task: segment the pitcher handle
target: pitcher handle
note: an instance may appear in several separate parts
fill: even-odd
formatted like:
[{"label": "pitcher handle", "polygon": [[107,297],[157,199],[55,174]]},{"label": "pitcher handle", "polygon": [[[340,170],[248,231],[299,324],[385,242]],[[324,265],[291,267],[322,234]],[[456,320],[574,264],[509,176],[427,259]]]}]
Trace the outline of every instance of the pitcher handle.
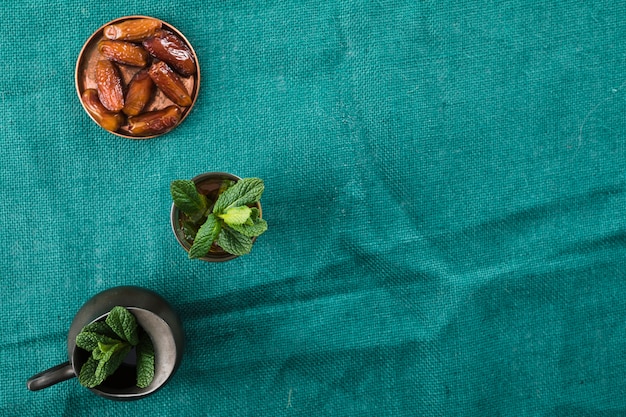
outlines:
[{"label": "pitcher handle", "polygon": [[63,363],[37,374],[28,379],[27,384],[27,388],[32,391],[40,390],[51,386],[55,384],[72,378],[76,376],[73,368],[69,361],[64,363]]}]

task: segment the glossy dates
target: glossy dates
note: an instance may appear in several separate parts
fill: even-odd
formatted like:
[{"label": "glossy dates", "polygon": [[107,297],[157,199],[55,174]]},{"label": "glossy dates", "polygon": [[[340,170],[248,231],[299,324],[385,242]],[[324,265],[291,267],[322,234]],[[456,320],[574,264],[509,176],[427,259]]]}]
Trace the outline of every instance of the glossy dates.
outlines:
[{"label": "glossy dates", "polygon": [[99,60],[96,66],[96,71],[95,75],[97,84],[97,88],[99,99],[106,108],[111,111],[120,111],[124,105],[124,97],[122,83],[117,67],[111,61],[105,60]]},{"label": "glossy dates", "polygon": [[101,127],[109,131],[115,131],[119,129],[124,120],[123,116],[119,113],[109,111],[103,106],[98,97],[98,92],[94,89],[86,89],[83,93],[81,98],[88,112]]},{"label": "glossy dates", "polygon": [[186,77],[192,75],[196,72],[196,67],[193,55],[190,50],[184,42],[174,34],[164,30],[160,30],[155,35],[148,38],[142,42],[143,46],[151,55],[160,60],[165,62],[181,75]]},{"label": "glossy dates", "polygon": [[79,56],[76,68],[76,85],[83,107],[101,127],[119,136],[130,138],[145,139],[163,134],[173,129],[187,116],[197,97],[200,79],[200,74],[195,53],[183,35],[175,28],[160,20],[143,16],[130,16],[112,21],[102,27],[89,38]]},{"label": "glossy dates", "polygon": [[146,113],[128,118],[128,131],[135,136],[149,136],[164,133],[177,125],[180,120],[181,114],[180,109],[176,106],[169,106],[163,109]]},{"label": "glossy dates", "polygon": [[142,111],[152,96],[154,89],[154,84],[147,72],[147,70],[142,70],[135,74],[133,78],[129,83],[125,99],[125,104],[122,110],[127,116],[136,116]]},{"label": "glossy dates", "polygon": [[111,40],[140,41],[150,36],[162,27],[162,23],[156,19],[146,18],[141,18],[137,19],[132,19],[106,26],[103,31],[104,37]]},{"label": "glossy dates", "polygon": [[159,61],[151,66],[148,73],[156,85],[171,101],[180,106],[185,107],[192,105],[192,100],[184,84],[178,76],[165,62]]},{"label": "glossy dates", "polygon": [[103,57],[121,64],[140,67],[144,67],[148,64],[149,55],[147,51],[139,46],[129,42],[108,40],[104,40],[98,43],[98,50]]}]

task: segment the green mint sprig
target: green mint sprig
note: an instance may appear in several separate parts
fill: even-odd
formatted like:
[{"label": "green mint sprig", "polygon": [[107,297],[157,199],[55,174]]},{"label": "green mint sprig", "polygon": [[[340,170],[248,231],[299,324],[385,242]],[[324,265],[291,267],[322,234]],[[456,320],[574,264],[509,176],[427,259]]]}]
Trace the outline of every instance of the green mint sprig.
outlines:
[{"label": "green mint sprig", "polygon": [[110,311],[105,320],[91,323],[85,326],[76,337],[76,345],[92,354],[81,368],[78,378],[81,385],[90,388],[98,386],[118,369],[132,348],[136,348],[137,358],[137,386],[142,389],[150,385],[154,376],[154,351],[151,339],[138,324],[134,315],[124,307],[116,306]]},{"label": "green mint sprig", "polygon": [[175,205],[189,217],[184,226],[187,235],[193,238],[193,243],[189,251],[189,258],[199,258],[208,254],[213,244],[217,244],[225,251],[234,255],[243,255],[249,253],[252,248],[252,238],[259,236],[267,230],[267,222],[260,218],[259,208],[251,207],[259,201],[264,190],[264,182],[259,178],[244,178],[221,192],[211,208],[205,196],[199,194],[193,181],[187,180],[176,180],[171,183],[170,190]]}]

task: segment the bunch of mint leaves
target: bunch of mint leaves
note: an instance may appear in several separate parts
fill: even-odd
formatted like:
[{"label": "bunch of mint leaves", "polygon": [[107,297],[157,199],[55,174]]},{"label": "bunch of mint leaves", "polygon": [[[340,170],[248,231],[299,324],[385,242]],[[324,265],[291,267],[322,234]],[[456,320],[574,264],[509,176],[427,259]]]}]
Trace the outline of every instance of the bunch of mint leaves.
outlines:
[{"label": "bunch of mint leaves", "polygon": [[252,248],[252,238],[260,235],[267,230],[267,222],[260,218],[259,208],[249,206],[258,203],[264,190],[264,182],[259,178],[243,178],[221,192],[213,205],[206,196],[198,192],[194,182],[190,180],[176,180],[171,183],[170,190],[175,205],[189,217],[183,226],[187,234],[194,240],[189,252],[189,258],[200,258],[208,254],[214,243],[230,254],[239,256],[249,253]]},{"label": "bunch of mint leaves", "polygon": [[110,312],[104,321],[97,321],[86,325],[76,337],[76,345],[92,354],[81,368],[78,378],[81,385],[90,388],[100,385],[106,378],[114,373],[122,363],[132,348],[136,348],[137,366],[137,387],[142,388],[148,387],[154,378],[154,350],[152,342],[149,336],[138,324],[134,315],[127,309],[117,305]]}]

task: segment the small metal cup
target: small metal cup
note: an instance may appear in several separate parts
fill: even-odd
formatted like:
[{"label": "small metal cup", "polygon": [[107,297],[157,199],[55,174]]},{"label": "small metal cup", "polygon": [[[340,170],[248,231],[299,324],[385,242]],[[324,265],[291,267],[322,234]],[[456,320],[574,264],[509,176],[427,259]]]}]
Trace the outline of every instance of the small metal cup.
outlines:
[{"label": "small metal cup", "polygon": [[136,377],[133,366],[124,364],[111,376],[100,385],[89,389],[96,394],[109,399],[118,400],[135,400],[150,395],[167,383],[177,369],[182,358],[184,346],[184,336],[182,323],[167,301],[157,294],[147,289],[131,286],[123,286],[109,289],[98,294],[87,301],[76,314],[68,331],[67,348],[69,361],[32,376],[27,382],[28,389],[32,391],[40,390],[77,376],[82,366],[89,357],[87,352],[76,346],[76,337],[85,325],[105,318],[114,306],[123,306],[133,313],[138,323],[150,337],[153,343],[155,354],[155,374],[152,382],[147,388],[139,388],[135,385]]},{"label": "small metal cup", "polygon": [[[209,186],[213,184],[217,186],[225,181],[231,181],[236,182],[242,179],[238,176],[224,172],[208,172],[197,176],[192,179],[201,194],[203,191],[203,187]],[[193,244],[186,239],[181,225],[183,217],[182,211],[178,209],[175,204],[171,205],[170,219],[172,230],[178,242],[187,253]],[[205,256],[197,259],[209,262],[221,262],[230,260],[239,257],[221,250],[215,251],[211,251]],[[259,201],[256,205],[259,211],[259,217],[262,217],[262,208]],[[257,237],[252,238],[253,244]]]}]

